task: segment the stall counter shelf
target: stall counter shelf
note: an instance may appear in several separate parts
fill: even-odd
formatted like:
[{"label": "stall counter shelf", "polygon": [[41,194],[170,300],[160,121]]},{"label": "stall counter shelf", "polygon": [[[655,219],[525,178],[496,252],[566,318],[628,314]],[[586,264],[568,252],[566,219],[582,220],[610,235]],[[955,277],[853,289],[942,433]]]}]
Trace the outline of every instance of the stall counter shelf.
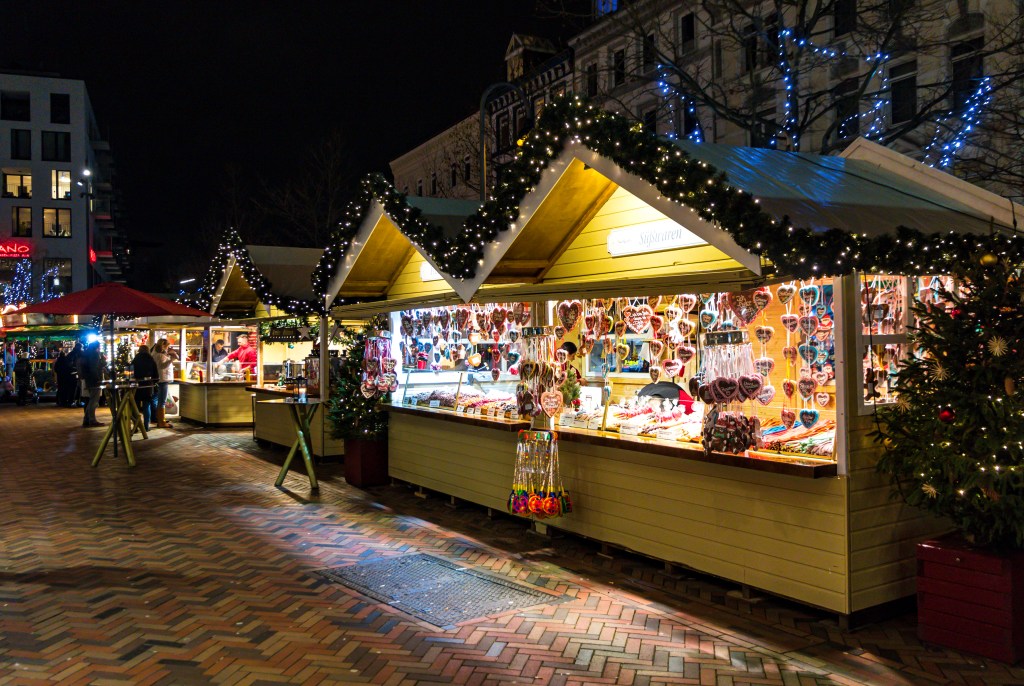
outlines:
[{"label": "stall counter shelf", "polygon": [[[295,429],[286,406],[281,404],[261,403],[261,401],[292,397],[294,393],[286,388],[275,385],[256,386],[250,385],[245,388],[252,410],[254,439],[258,442],[265,442],[290,448],[295,440]],[[319,458],[332,458],[344,455],[344,440],[332,438],[330,424],[325,419],[325,407],[314,415],[310,425],[311,435],[310,440],[314,457]]]},{"label": "stall counter shelf", "polygon": [[243,427],[252,425],[253,421],[251,394],[246,390],[247,382],[215,382],[177,381],[180,388],[180,417],[185,420],[208,426]]}]

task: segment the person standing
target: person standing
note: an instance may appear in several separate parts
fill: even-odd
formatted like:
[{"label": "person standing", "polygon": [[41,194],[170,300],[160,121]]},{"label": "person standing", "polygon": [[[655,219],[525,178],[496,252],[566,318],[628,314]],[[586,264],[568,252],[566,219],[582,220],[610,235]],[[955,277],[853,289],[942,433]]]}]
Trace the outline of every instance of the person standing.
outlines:
[{"label": "person standing", "polygon": [[87,402],[84,410],[83,427],[103,426],[104,424],[96,419],[95,413],[100,399],[100,386],[102,379],[103,361],[99,350],[100,346],[99,341],[94,341],[87,346],[79,359],[79,376],[88,394]]},{"label": "person standing", "polygon": [[158,428],[173,428],[171,424],[165,420],[165,409],[169,383],[174,382],[174,361],[173,350],[169,348],[167,338],[161,338],[155,346],[151,354],[157,368],[157,391],[152,401],[154,413],[153,417],[157,423]]},{"label": "person standing", "polygon": [[258,361],[258,354],[255,348],[249,345],[249,339],[248,335],[243,333],[236,338],[239,347],[224,358],[227,361],[237,360],[243,372],[247,371],[254,372]]},{"label": "person standing", "polygon": [[135,398],[142,414],[145,428],[148,433],[153,413],[153,399],[159,372],[157,364],[150,352],[147,345],[141,345],[132,361],[133,377],[140,382],[140,387],[135,390]]}]

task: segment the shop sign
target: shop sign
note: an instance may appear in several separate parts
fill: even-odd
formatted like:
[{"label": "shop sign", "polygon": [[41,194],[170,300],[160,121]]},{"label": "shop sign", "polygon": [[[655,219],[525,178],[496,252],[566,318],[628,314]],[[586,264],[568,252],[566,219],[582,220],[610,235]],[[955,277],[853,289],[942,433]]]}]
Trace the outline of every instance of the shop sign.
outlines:
[{"label": "shop sign", "polygon": [[682,226],[670,220],[664,220],[647,225],[618,228],[609,232],[607,239],[607,249],[610,255],[614,257],[647,253],[687,247],[704,244],[703,240]]},{"label": "shop sign", "polygon": [[431,265],[427,261],[420,264],[420,275],[421,281],[426,282],[437,281],[442,279],[441,274]]},{"label": "shop sign", "polygon": [[31,247],[29,244],[10,240],[0,240],[0,259],[9,258],[27,258],[31,257]]}]

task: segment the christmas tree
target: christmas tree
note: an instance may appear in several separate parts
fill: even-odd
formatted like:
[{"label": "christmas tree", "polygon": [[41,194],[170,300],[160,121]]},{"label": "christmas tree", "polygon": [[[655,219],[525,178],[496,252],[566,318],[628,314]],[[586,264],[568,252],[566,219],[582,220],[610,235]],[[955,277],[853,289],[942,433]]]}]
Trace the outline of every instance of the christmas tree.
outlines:
[{"label": "christmas tree", "polygon": [[378,408],[380,401],[388,399],[390,394],[366,396],[361,391],[363,376],[363,363],[366,340],[376,332],[382,321],[371,321],[366,328],[359,330],[341,328],[338,338],[343,348],[341,362],[336,376],[332,378],[332,392],[326,415],[333,427],[332,434],[335,438],[373,440],[387,437],[388,414]]},{"label": "christmas tree", "polygon": [[949,519],[972,543],[1004,549],[1024,548],[1024,398],[1017,390],[1024,387],[1024,284],[1020,270],[991,252],[961,261],[954,288],[938,288],[938,303],[922,302],[913,307],[917,323],[911,331],[912,351],[897,371],[897,403],[878,411],[879,428],[873,435],[884,444],[884,452],[877,469],[890,476],[896,493],[909,504]]}]

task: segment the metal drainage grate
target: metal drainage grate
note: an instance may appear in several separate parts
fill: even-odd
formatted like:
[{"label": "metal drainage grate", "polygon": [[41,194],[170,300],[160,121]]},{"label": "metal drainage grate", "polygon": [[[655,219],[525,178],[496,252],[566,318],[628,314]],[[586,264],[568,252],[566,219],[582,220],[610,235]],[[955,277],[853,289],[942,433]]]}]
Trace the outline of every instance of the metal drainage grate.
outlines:
[{"label": "metal drainage grate", "polygon": [[552,594],[453,563],[447,560],[420,553],[389,558],[382,560],[318,571],[320,575],[439,627],[450,627],[459,623],[499,613],[538,605],[562,602],[569,596]]}]

